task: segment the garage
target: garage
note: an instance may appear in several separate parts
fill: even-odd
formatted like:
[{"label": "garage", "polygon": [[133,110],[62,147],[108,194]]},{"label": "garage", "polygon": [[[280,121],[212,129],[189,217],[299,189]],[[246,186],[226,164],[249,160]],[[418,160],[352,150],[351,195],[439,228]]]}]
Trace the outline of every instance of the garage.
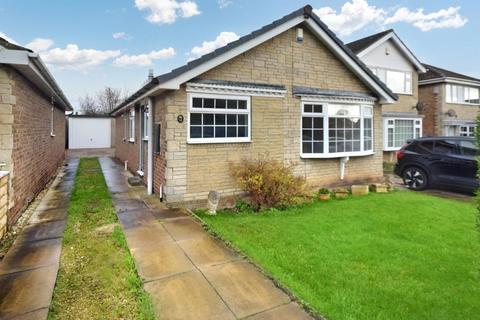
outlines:
[{"label": "garage", "polygon": [[68,149],[104,149],[112,147],[112,118],[107,116],[79,115],[70,115],[68,118]]}]

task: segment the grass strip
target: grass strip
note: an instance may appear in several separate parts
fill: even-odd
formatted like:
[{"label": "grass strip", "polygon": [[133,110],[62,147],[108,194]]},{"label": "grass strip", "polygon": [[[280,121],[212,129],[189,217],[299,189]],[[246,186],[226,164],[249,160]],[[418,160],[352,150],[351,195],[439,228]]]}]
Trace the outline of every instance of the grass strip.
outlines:
[{"label": "grass strip", "polygon": [[119,225],[109,192],[97,158],[83,158],[80,162],[68,212],[68,222],[64,237],[59,272],[49,313],[49,319],[154,319],[154,313],[149,295],[143,290],[142,283],[136,271],[134,261],[128,249],[123,232]]}]

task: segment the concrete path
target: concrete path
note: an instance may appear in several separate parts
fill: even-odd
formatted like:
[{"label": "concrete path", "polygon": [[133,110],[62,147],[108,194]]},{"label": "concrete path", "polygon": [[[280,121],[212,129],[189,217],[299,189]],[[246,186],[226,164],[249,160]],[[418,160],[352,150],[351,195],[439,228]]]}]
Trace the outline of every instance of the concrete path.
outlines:
[{"label": "concrete path", "polygon": [[126,180],[129,174],[124,172],[120,164],[109,158],[101,158],[100,163],[130,249],[135,260],[139,274],[144,282],[145,289],[152,297],[157,318],[162,319],[279,319],[311,319],[302,309],[251,264],[243,259],[220,242],[209,235],[197,221],[179,209],[166,209],[155,196],[147,196],[143,187],[129,187]]},{"label": "concrete path", "polygon": [[59,264],[64,229],[66,228],[67,211],[71,190],[72,190],[79,161],[71,159],[57,176],[52,185],[29,220],[29,224],[22,231],[0,264],[0,319],[47,319],[48,312],[56,280]]}]

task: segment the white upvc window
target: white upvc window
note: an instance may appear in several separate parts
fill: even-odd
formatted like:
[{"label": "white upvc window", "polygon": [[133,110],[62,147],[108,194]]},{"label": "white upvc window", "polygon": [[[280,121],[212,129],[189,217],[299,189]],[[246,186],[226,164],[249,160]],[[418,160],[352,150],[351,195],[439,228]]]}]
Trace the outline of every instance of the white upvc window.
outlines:
[{"label": "white upvc window", "polygon": [[474,125],[461,125],[460,127],[459,134],[460,136],[467,137],[473,137],[475,136],[476,126]]},{"label": "white upvc window", "polygon": [[412,95],[412,72],[408,71],[392,70],[383,68],[375,67],[371,67],[372,72],[383,82],[395,93],[402,94],[407,94]]},{"label": "white upvc window", "polygon": [[249,96],[218,95],[214,94],[202,94],[190,93],[188,100],[188,143],[226,143],[247,142],[251,142],[251,101]]},{"label": "white upvc window", "polygon": [[302,139],[301,150],[301,158],[334,158],[350,156],[359,156],[373,154],[373,106],[369,105],[336,103],[321,103],[313,101],[302,101],[302,116],[301,135]]},{"label": "white upvc window", "polygon": [[149,111],[148,107],[144,107],[143,109],[142,116],[142,139],[144,140],[148,140],[149,134],[148,128],[149,118]]},{"label": "white upvc window", "polygon": [[128,129],[129,129],[128,136],[128,141],[131,142],[135,142],[135,109],[133,108],[129,111],[129,115],[128,118],[129,122]]},{"label": "white upvc window", "polygon": [[407,140],[412,139],[418,138],[422,136],[422,119],[413,118],[384,118],[384,150],[389,151],[399,150],[402,146]]},{"label": "white upvc window", "polygon": [[446,102],[448,103],[467,104],[471,104],[476,105],[480,104],[480,88],[471,87],[459,85],[446,84]]}]

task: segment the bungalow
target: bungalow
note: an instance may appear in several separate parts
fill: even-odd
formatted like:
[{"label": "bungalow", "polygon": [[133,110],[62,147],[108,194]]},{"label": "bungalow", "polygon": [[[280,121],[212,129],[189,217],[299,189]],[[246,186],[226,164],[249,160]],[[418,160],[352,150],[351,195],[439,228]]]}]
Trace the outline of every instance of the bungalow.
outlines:
[{"label": "bungalow", "polygon": [[0,37],[0,167],[2,179],[0,186],[4,187],[7,183],[9,188],[0,188],[0,238],[5,228],[5,224],[11,225],[16,221],[23,209],[44,187],[53,176],[64,159],[65,141],[65,111],[71,111],[72,107],[60,88],[38,55],[29,49],[13,44]]},{"label": "bungalow", "polygon": [[460,136],[474,136],[480,104],[479,96],[480,88],[480,79],[475,78],[430,65],[423,65],[428,69],[427,73],[421,75],[419,83],[419,100],[425,105],[424,116],[424,134],[429,135]]},{"label": "bungalow", "polygon": [[396,103],[382,106],[383,128],[383,147],[385,160],[389,162],[394,161],[394,154],[404,144],[406,140],[422,136],[422,105],[418,103],[418,76],[426,72],[426,69],[394,31],[390,29],[352,42],[347,45],[372,71],[382,81],[399,97]]},{"label": "bungalow", "polygon": [[397,96],[357,58],[313,12],[311,6],[306,6],[230,44],[170,72],[150,79],[143,87],[114,109],[111,114],[116,118],[116,156],[127,165],[128,169],[142,176],[150,193],[156,192],[169,204],[182,204],[201,205],[207,198],[209,191],[217,190],[225,200],[240,192],[229,172],[229,164],[267,153],[270,158],[293,163],[295,173],[304,176],[311,186],[335,184],[342,180],[350,182],[382,179],[382,105],[395,103]]}]

